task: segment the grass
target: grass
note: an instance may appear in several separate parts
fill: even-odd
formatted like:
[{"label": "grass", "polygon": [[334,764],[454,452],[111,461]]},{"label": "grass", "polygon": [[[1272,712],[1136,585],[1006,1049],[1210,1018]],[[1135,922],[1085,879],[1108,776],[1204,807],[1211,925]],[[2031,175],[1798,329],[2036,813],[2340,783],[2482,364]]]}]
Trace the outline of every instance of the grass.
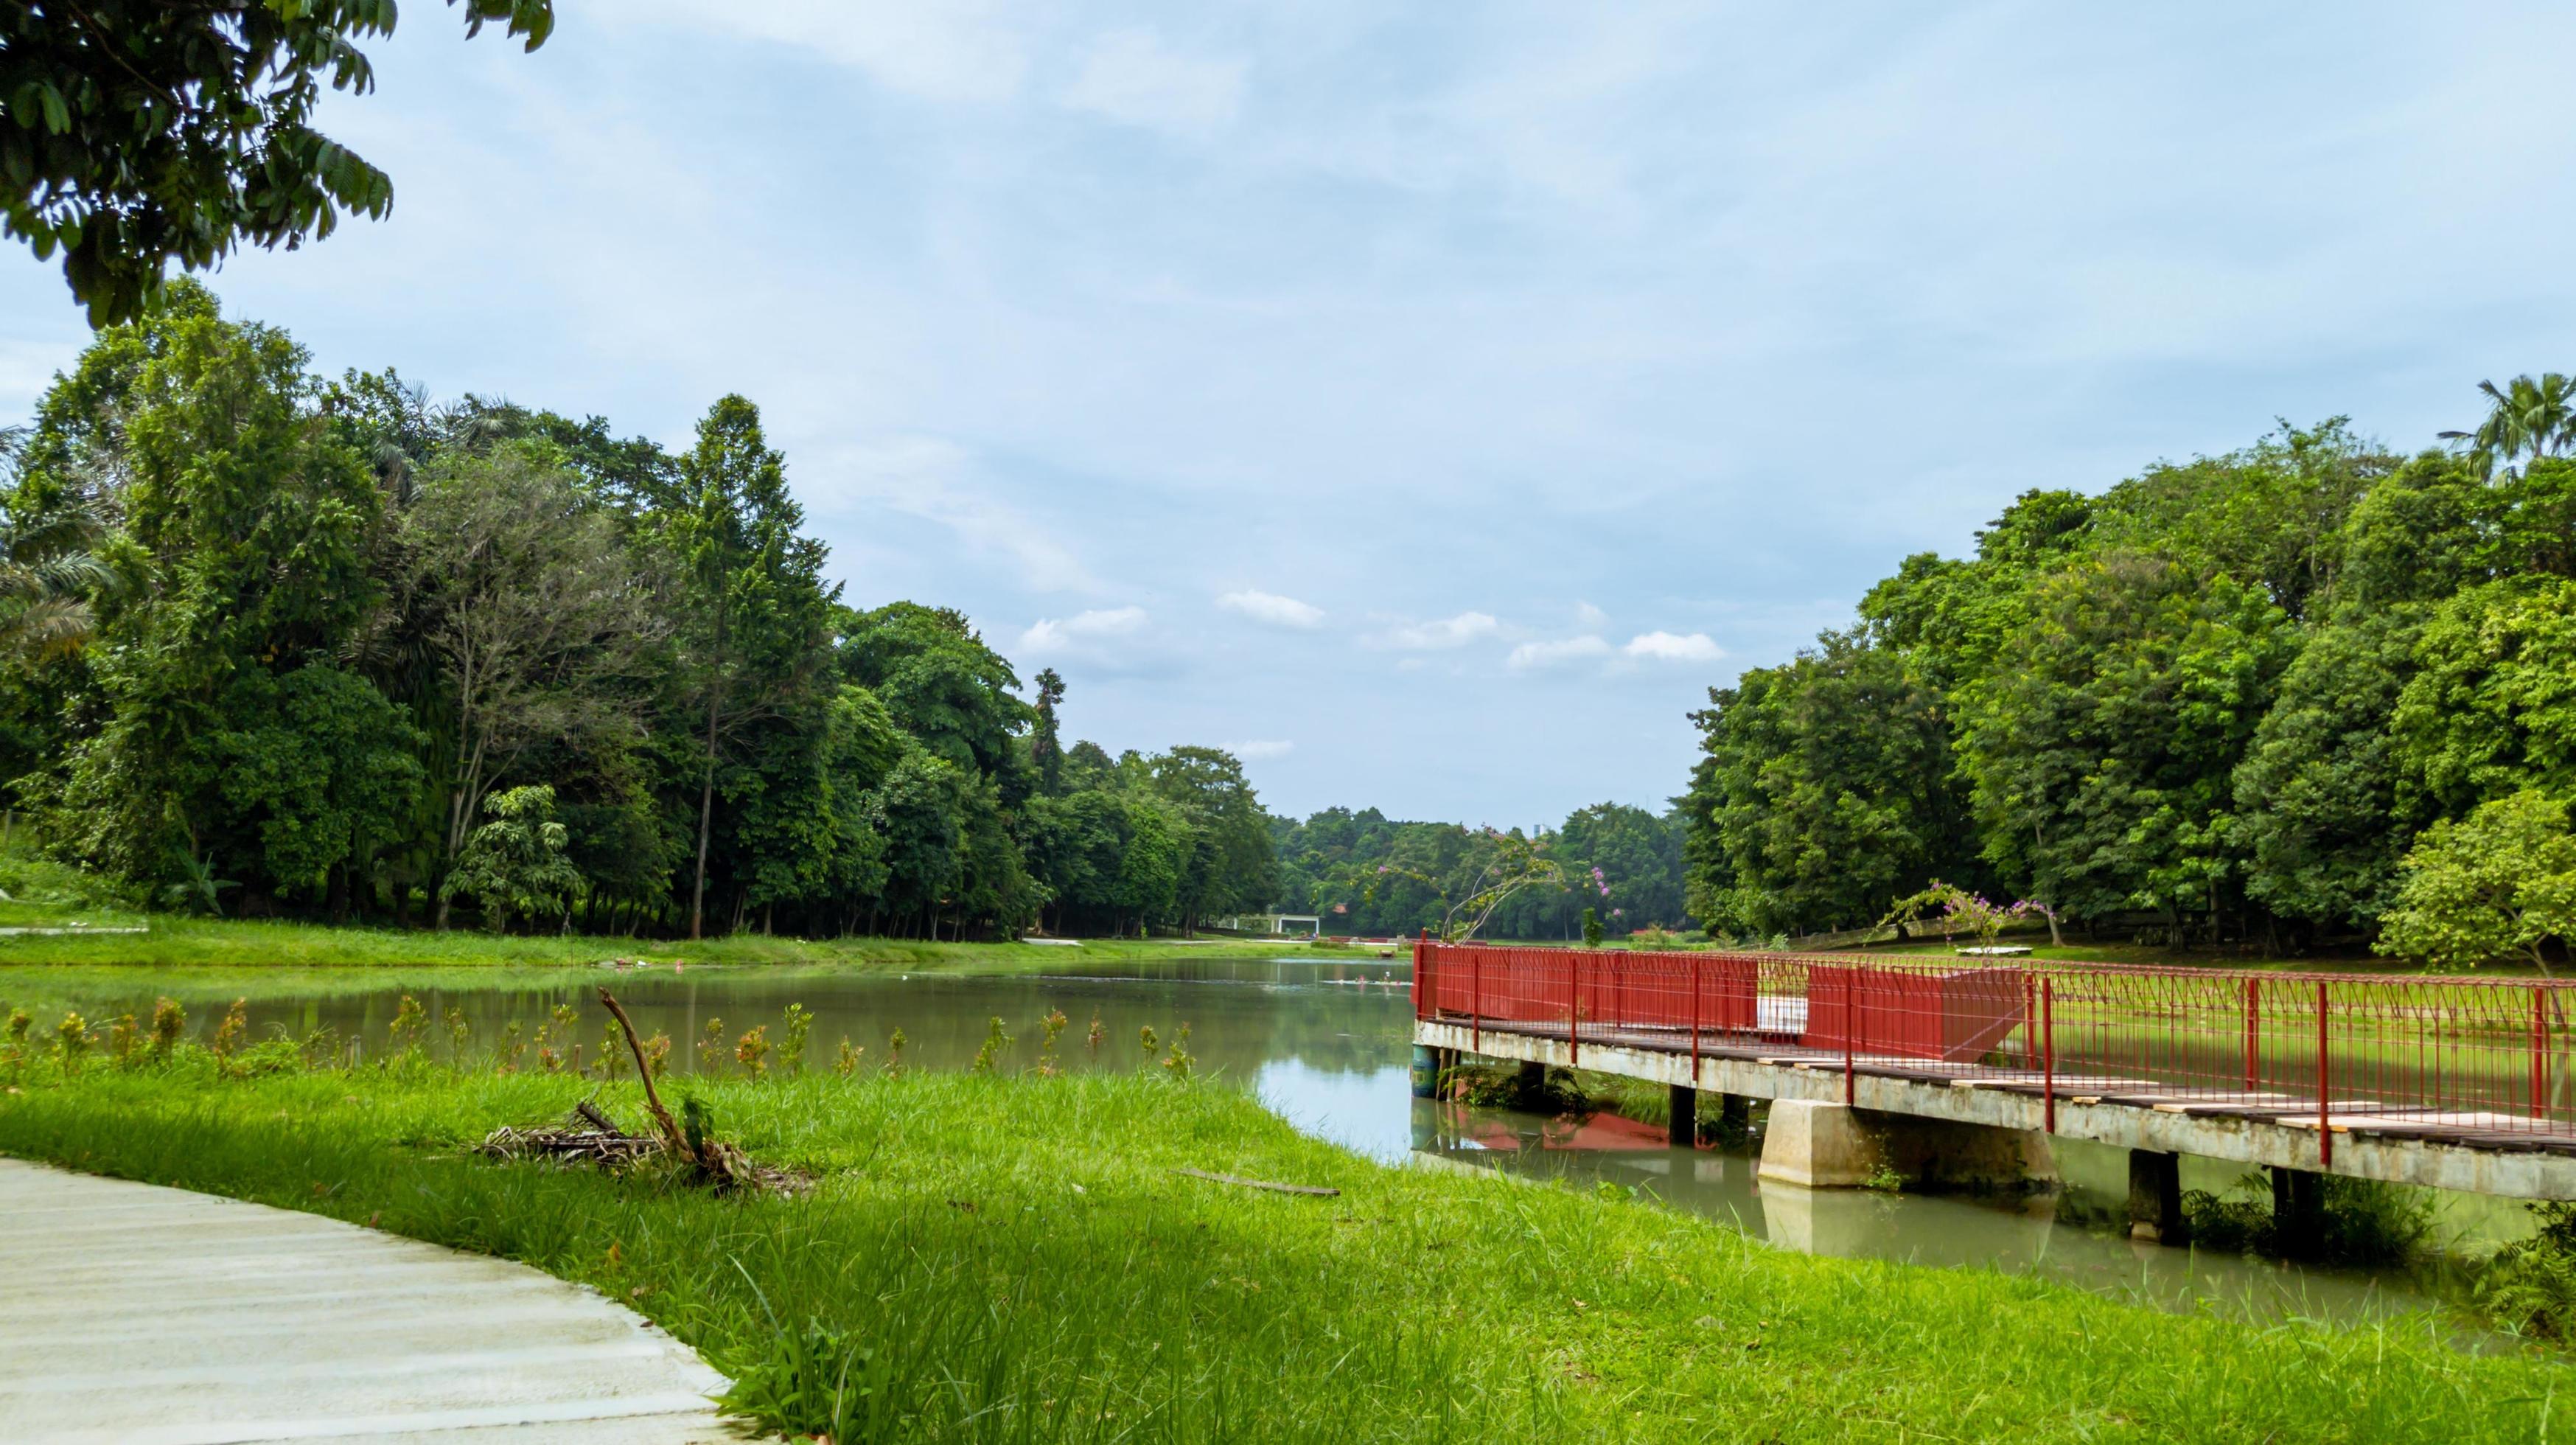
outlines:
[{"label": "grass", "polygon": [[335,926],[311,923],[153,915],[148,934],[85,937],[76,935],[0,937],[0,964],[284,967],[562,966],[641,956],[659,963],[865,965],[992,971],[1061,967],[1073,960],[1275,955],[1288,946],[1278,942],[1139,940],[1088,941],[1078,950],[1015,943],[952,943],[873,938],[811,940],[744,933],[696,942],[579,935],[504,936],[468,930],[437,931]]},{"label": "grass", "polygon": [[[856,1440],[1387,1441],[1444,1438],[1635,1440],[2412,1440],[2533,1440],[2565,1368],[2540,1357],[2461,1354],[2431,1319],[2340,1332],[2297,1322],[2266,1329],[2136,1309],[2024,1277],[1792,1255],[1652,1205],[1491,1178],[1383,1168],[1299,1135],[1230,1088],[1164,1076],[872,1075],[688,1085],[756,1157],[818,1176],[806,1198],[721,1199],[659,1181],[464,1157],[458,1148],[498,1124],[550,1121],[594,1090],[624,1119],[638,1117],[634,1084],[413,1065],[305,1072],[274,1044],[219,1061],[187,1045],[167,1064],[118,1068],[94,1054],[76,1079],[38,1061],[0,1094],[0,1151],[308,1210],[525,1262],[625,1298],[734,1374],[766,1421]],[[1178,1167],[1340,1188],[1335,1199],[1292,1198],[1183,1178]]]}]

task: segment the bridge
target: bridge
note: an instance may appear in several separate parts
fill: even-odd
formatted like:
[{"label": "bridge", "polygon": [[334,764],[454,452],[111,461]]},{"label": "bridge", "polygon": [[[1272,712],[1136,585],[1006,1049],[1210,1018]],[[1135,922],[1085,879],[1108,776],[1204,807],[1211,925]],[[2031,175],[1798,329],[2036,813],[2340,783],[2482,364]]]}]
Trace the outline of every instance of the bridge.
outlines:
[{"label": "bridge", "polygon": [[1963,963],[1959,958],[1594,950],[1423,942],[1414,951],[1415,1042],[1444,1066],[1472,1057],[1541,1068],[1579,1068],[1669,1085],[1675,1143],[1690,1142],[1701,1093],[1738,1119],[1752,1100],[1771,1100],[1761,1177],[1815,1188],[1855,1185],[1891,1169],[1915,1186],[1992,1185],[2052,1178],[2050,1138],[2078,1138],[2130,1149],[2132,1231],[2144,1238],[2180,1238],[2179,1155],[2193,1154],[2270,1169],[2280,1216],[2294,1235],[2321,1207],[2320,1177],[2331,1174],[2526,1199],[2576,1199],[2576,1082],[2567,1063],[2570,982],[2204,968]]}]

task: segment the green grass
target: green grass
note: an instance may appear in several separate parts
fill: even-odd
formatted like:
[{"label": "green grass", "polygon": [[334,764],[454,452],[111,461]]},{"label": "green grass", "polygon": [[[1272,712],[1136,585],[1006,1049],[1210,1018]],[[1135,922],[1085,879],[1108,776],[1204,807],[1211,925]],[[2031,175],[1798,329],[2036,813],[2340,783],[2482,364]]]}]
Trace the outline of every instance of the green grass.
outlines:
[{"label": "green grass", "polygon": [[574,935],[502,936],[467,930],[398,930],[292,922],[153,915],[147,935],[0,937],[0,965],[39,964],[273,967],[561,966],[640,957],[661,963],[868,965],[989,971],[1062,967],[1074,960],[1276,955],[1289,946],[1278,942],[1135,940],[1089,941],[1080,950],[1015,943],[937,943],[877,938],[816,940],[741,934],[697,942]]},{"label": "green grass", "polygon": [[[97,1057],[76,1081],[41,1062],[0,1095],[0,1151],[314,1211],[529,1263],[627,1300],[751,1384],[777,1424],[826,1427],[839,1384],[841,1440],[2331,1440],[2525,1440],[2540,1432],[2565,1367],[2541,1357],[2462,1354],[2430,1319],[2340,1332],[2293,1321],[2268,1329],[2136,1309],[2023,1277],[1791,1255],[1650,1204],[1504,1180],[1379,1167],[1299,1135],[1229,1088],[1157,1076],[872,1076],[692,1085],[758,1158],[816,1174],[811,1197],[726,1200],[654,1180],[472,1159],[458,1149],[496,1124],[550,1121],[594,1089],[625,1119],[638,1116],[634,1084],[411,1068],[225,1078],[203,1052],[164,1067],[116,1070]],[[1184,1178],[1178,1166],[1340,1188],[1336,1199],[1283,1197]]]}]

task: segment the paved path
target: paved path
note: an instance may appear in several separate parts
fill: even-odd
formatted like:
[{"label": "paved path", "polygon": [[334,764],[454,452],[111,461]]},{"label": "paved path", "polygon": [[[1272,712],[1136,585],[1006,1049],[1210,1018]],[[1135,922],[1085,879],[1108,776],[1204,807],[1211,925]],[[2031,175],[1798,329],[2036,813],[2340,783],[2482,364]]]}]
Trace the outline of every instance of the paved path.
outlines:
[{"label": "paved path", "polygon": [[735,1440],[704,1398],[725,1381],[690,1350],[600,1294],[514,1263],[458,1252],[303,1213],[0,1159],[0,1441],[188,1445],[275,1440],[656,1445]]}]

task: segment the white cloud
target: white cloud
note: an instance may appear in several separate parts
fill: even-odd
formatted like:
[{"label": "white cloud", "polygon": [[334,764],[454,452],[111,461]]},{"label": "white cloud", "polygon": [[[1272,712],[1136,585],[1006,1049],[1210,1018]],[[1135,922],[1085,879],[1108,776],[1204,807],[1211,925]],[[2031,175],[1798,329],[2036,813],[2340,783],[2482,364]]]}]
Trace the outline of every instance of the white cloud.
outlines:
[{"label": "white cloud", "polygon": [[1026,630],[1020,638],[1020,648],[1031,653],[1059,652],[1076,643],[1104,638],[1125,636],[1136,632],[1145,622],[1147,614],[1141,607],[1132,605],[1118,608],[1088,610],[1064,619],[1041,619]]},{"label": "white cloud", "polygon": [[1576,606],[1575,614],[1579,624],[1588,628],[1598,628],[1606,625],[1609,619],[1607,613],[1589,601],[1579,601]]},{"label": "white cloud", "polygon": [[1222,594],[1216,600],[1218,606],[1270,625],[1306,629],[1320,625],[1325,615],[1322,610],[1297,599],[1250,589]]},{"label": "white cloud", "polygon": [[1241,104],[1246,67],[1241,60],[1213,60],[1172,51],[1151,29],[1126,29],[1105,34],[1093,45],[1076,77],[1060,98],[1067,106],[1131,124],[1183,135],[1202,135],[1232,122]]},{"label": "white cloud", "polygon": [[1295,743],[1289,740],[1255,740],[1225,744],[1223,749],[1243,761],[1253,761],[1283,757],[1294,751]]},{"label": "white cloud", "polygon": [[1611,652],[1611,646],[1598,635],[1585,635],[1563,640],[1527,642],[1513,649],[1507,660],[1507,666],[1515,670],[1549,667],[1577,660],[1604,656]]},{"label": "white cloud", "polygon": [[1004,100],[1017,91],[1027,68],[1028,37],[1007,19],[996,0],[907,0],[900,4],[851,4],[846,0],[764,0],[760,3],[707,5],[690,0],[618,0],[605,19],[614,24],[640,17],[670,25],[774,43],[862,71],[887,88],[933,100],[983,102]]},{"label": "white cloud", "polygon": [[1622,650],[1628,657],[1681,662],[1710,662],[1726,655],[1704,632],[1681,635],[1659,630],[1641,634],[1631,639]]},{"label": "white cloud", "polygon": [[862,500],[948,527],[973,552],[1001,552],[1013,561],[1020,583],[1036,591],[1100,591],[1100,584],[1057,537],[1058,529],[1044,526],[995,494],[967,450],[942,438],[913,436],[845,447],[821,470],[850,484],[846,498],[818,488],[815,514],[841,510],[852,500]]},{"label": "white cloud", "polygon": [[1443,650],[1455,648],[1496,632],[1500,625],[1498,619],[1489,614],[1470,610],[1449,618],[1394,627],[1374,639],[1379,645],[1408,650]]}]

